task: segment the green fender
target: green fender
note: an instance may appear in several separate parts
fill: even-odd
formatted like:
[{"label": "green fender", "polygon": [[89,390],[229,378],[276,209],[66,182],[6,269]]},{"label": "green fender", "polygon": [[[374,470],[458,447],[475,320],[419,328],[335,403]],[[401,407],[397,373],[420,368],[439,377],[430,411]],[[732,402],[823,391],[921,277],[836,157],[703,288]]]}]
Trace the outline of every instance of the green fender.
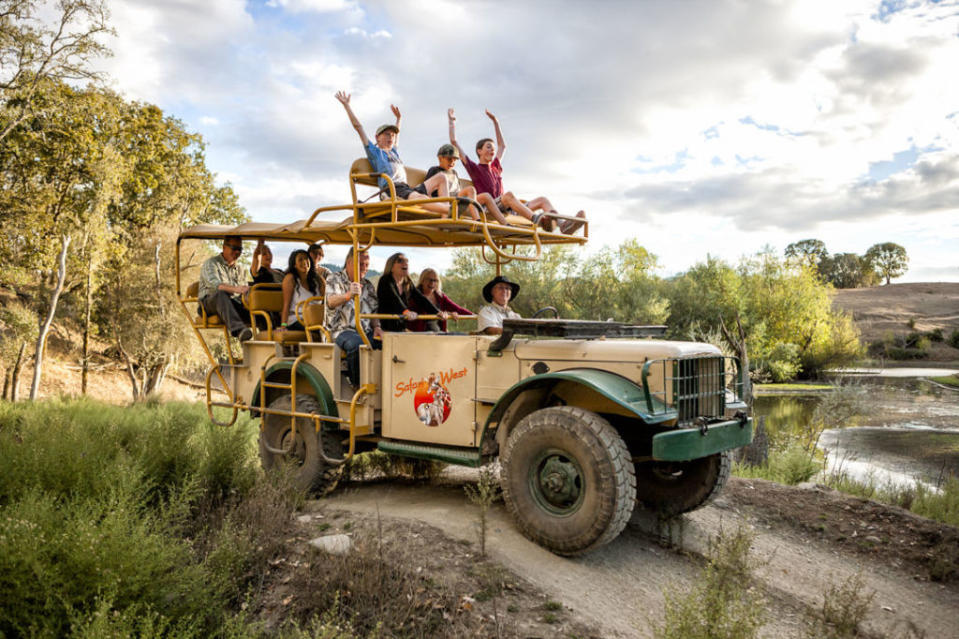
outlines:
[{"label": "green fender", "polygon": [[576,368],[530,376],[520,381],[504,393],[494,406],[484,426],[484,431],[492,423],[498,422],[511,404],[523,391],[552,385],[560,381],[571,381],[593,390],[634,414],[648,424],[656,424],[676,418],[676,412],[667,408],[662,402],[653,397],[649,397],[650,407],[642,386],[620,375],[604,370],[588,368]]},{"label": "green fender", "polygon": [[[310,364],[302,362],[297,366],[297,378],[305,378],[310,384],[314,392],[314,396],[326,415],[338,416],[338,410],[331,390],[323,375]],[[292,369],[292,361],[281,361],[270,367],[266,372],[265,379],[270,380],[273,374],[279,371]],[[258,383],[252,395],[250,406],[254,409],[259,407],[261,384]]]}]

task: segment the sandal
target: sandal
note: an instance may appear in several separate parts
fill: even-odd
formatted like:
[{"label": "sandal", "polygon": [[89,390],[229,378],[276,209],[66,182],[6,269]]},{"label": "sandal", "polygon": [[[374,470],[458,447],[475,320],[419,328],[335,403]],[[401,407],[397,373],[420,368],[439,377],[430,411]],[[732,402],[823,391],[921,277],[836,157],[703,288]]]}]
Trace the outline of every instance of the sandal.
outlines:
[{"label": "sandal", "polygon": [[574,233],[586,224],[585,213],[582,209],[576,215],[576,220],[565,220],[560,225],[560,232],[567,235],[570,235]]}]

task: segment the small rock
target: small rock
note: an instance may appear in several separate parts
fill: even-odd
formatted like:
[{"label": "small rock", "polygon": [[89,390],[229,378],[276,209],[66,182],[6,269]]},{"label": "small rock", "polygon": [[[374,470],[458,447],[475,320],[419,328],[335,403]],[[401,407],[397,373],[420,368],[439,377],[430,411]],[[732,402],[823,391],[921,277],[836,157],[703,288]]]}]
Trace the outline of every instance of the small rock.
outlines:
[{"label": "small rock", "polygon": [[869,535],[864,538],[865,541],[872,543],[877,544],[881,543],[881,539],[878,537],[874,535]]},{"label": "small rock", "polygon": [[318,549],[333,555],[346,555],[352,550],[352,541],[349,535],[343,534],[334,534],[315,538],[309,541],[309,544]]},{"label": "small rock", "polygon": [[297,521],[300,523],[308,523],[312,521],[313,517],[313,516],[309,514],[304,514],[306,515],[301,515],[297,517]]},{"label": "small rock", "polygon": [[888,612],[895,612],[893,608],[892,607],[883,605],[882,607],[881,605],[881,609]]}]

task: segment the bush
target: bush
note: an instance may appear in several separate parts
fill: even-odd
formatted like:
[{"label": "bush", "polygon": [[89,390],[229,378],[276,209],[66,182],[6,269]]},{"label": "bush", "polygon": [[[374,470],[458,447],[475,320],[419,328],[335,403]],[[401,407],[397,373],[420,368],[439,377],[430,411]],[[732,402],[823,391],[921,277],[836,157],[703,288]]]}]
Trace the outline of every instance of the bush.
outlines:
[{"label": "bush", "polygon": [[764,602],[757,589],[751,587],[755,566],[750,554],[753,538],[749,532],[741,529],[730,535],[720,534],[710,545],[707,561],[700,578],[694,580],[694,585],[684,592],[665,592],[665,619],[663,625],[654,629],[656,639],[755,639],[764,621]]},{"label": "bush", "polygon": [[810,480],[822,468],[817,460],[799,444],[794,443],[779,451],[771,450],[765,464],[757,465],[735,464],[732,472],[739,477],[764,479],[790,485],[795,485]]},{"label": "bush", "polygon": [[937,328],[932,331],[926,334],[929,339],[933,342],[940,343],[944,342],[945,338],[944,337],[943,329]]},{"label": "bush", "polygon": [[264,573],[300,496],[272,481],[259,481],[251,443],[255,431],[247,420],[228,430],[211,426],[201,405],[170,404],[118,407],[82,400],[14,404],[0,403],[0,560],[0,636],[78,636],[205,637],[220,631],[255,577]]},{"label": "bush", "polygon": [[955,348],[959,348],[959,329],[951,331],[948,341],[949,345]]}]

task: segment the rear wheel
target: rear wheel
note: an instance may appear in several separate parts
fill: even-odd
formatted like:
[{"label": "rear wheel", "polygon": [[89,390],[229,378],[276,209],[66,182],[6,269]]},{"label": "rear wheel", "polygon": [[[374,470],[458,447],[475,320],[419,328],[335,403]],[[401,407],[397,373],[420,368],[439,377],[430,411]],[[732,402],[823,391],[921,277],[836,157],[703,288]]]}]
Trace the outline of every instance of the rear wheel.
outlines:
[{"label": "rear wheel", "polygon": [[561,555],[574,555],[611,541],[624,529],[635,503],[635,479],[630,455],[621,437],[607,421],[595,413],[576,407],[564,406],[537,410],[521,420],[509,438],[502,456],[504,497],[507,506],[522,532],[533,541]]},{"label": "rear wheel", "polygon": [[729,477],[731,464],[731,454],[727,451],[707,457],[683,462],[645,462],[634,465],[637,484],[637,498],[645,507],[661,515],[672,516],[691,511],[707,504],[717,496]]},{"label": "rear wheel", "polygon": [[[342,466],[327,463],[320,454],[321,445],[326,457],[340,460],[343,456],[343,448],[339,437],[334,433],[316,432],[313,420],[302,417],[295,418],[296,431],[294,436],[290,418],[282,415],[266,414],[263,418],[263,427],[260,434],[259,447],[262,466],[267,472],[288,463],[294,467],[294,482],[306,491],[325,495],[334,489],[342,473]],[[296,412],[322,414],[322,410],[315,398],[305,395],[297,395]],[[287,394],[274,399],[268,407],[277,410],[290,410],[291,395]]]}]

